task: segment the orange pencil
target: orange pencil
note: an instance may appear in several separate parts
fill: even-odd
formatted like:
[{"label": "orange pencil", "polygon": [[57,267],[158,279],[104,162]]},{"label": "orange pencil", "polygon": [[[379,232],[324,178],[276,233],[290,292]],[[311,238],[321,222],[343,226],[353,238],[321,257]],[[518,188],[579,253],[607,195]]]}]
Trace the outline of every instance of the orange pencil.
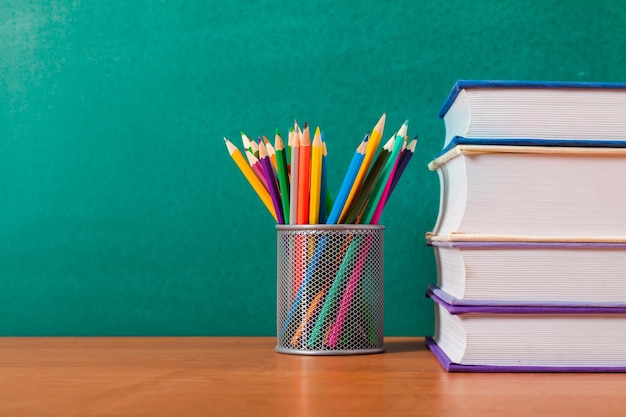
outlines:
[{"label": "orange pencil", "polygon": [[300,338],[305,328],[309,322],[321,300],[325,293],[325,289],[322,289],[316,296],[311,303],[305,314],[304,318],[297,329],[290,342],[293,346],[297,346]]},{"label": "orange pencil", "polygon": [[308,214],[309,210],[310,175],[310,171],[311,143],[308,124],[306,122],[300,140],[300,144],[298,160],[298,187],[297,220],[297,224],[307,224],[309,220]]}]

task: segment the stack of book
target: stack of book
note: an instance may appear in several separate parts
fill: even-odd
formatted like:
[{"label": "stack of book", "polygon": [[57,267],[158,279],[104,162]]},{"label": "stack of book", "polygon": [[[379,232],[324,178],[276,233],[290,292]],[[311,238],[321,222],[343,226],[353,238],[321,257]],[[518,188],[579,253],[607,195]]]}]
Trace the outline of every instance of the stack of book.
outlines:
[{"label": "stack of book", "polygon": [[440,176],[441,189],[440,210],[434,230],[427,234],[427,242],[433,248],[437,264],[437,284],[429,287],[428,294],[435,302],[435,333],[425,341],[446,370],[461,372],[575,372],[626,371],[626,84],[608,83],[550,83],[499,81],[458,81],[440,112],[446,127],[445,147],[428,166]]}]

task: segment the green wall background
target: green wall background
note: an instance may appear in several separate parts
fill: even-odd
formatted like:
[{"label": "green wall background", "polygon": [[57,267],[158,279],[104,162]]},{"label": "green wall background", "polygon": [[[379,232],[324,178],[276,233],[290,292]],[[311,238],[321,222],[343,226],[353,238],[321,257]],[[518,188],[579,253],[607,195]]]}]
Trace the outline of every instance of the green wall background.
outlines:
[{"label": "green wall background", "polygon": [[436,114],[456,79],[504,79],[589,81],[626,81],[624,70],[626,13],[621,2],[570,0],[392,1],[324,2],[178,0],[88,1],[31,0],[0,3],[0,335],[275,335],[276,274],[275,224],[230,159],[223,144],[224,135],[238,144],[241,129],[252,136],[271,135],[276,127],[285,132],[294,119],[323,127],[329,150],[329,188],[336,193],[357,143],[385,111],[387,115],[386,136],[409,118],[409,135],[421,135],[416,154],[382,216],[385,225],[386,335],[425,335],[433,332],[432,304],[423,297],[427,284],[436,278],[432,251],[424,245],[424,235],[435,223],[439,198],[438,178],[425,167],[442,145],[445,127]]}]

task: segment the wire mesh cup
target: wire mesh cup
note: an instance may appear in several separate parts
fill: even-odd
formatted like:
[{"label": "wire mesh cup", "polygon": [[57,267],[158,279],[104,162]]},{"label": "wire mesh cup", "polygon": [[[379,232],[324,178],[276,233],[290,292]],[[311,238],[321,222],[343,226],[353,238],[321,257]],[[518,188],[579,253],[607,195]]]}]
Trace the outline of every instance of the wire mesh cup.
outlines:
[{"label": "wire mesh cup", "polygon": [[277,351],[283,353],[315,355],[346,355],[376,353],[384,351],[384,269],[383,238],[384,225],[277,225]]}]

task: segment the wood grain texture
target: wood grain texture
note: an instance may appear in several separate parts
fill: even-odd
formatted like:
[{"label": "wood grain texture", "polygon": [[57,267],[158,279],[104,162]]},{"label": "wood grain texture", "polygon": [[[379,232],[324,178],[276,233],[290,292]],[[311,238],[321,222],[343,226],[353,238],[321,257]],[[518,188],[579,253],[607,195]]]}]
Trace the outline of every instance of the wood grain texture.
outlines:
[{"label": "wood grain texture", "polygon": [[619,374],[447,374],[424,345],[423,338],[386,338],[387,352],[378,355],[318,357],[279,354],[274,351],[275,338],[4,338],[0,339],[0,416],[247,416],[330,416],[334,415],[349,416],[475,416],[503,415],[510,416],[565,415],[569,416],[620,415],[626,405],[626,377]]}]

